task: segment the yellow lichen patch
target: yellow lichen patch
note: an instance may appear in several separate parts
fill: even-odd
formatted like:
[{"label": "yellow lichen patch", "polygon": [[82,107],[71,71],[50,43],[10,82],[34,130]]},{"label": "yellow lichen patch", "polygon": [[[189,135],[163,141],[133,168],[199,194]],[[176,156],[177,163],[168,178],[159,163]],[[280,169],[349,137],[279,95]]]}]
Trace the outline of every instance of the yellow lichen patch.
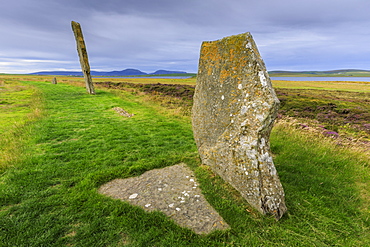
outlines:
[{"label": "yellow lichen patch", "polygon": [[220,81],[225,81],[230,75],[229,71],[225,69],[222,69],[220,73]]},{"label": "yellow lichen patch", "polygon": [[203,42],[202,47],[201,60],[209,62],[216,62],[220,60],[220,55],[218,51],[218,47],[209,42]]}]

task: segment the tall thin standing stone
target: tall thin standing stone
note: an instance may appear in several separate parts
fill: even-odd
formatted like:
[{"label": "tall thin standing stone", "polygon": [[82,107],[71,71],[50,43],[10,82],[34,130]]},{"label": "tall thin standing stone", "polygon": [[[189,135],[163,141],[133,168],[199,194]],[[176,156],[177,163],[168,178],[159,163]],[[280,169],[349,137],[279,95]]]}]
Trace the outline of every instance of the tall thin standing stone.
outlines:
[{"label": "tall thin standing stone", "polygon": [[250,34],[246,33],[229,37],[213,42],[203,42],[201,50],[192,116],[193,130],[199,153],[203,163],[211,167],[211,169],[240,192],[243,197],[253,206],[262,213],[274,215],[279,220],[286,210],[284,191],[275,168],[270,150],[269,137],[278,108],[280,103],[275,93],[265,67],[264,63]]},{"label": "tall thin standing stone", "polygon": [[87,92],[90,94],[95,94],[95,91],[93,83],[91,77],[90,72],[90,68],[88,58],[87,51],[83,36],[81,27],[79,23],[72,21],[71,23],[73,32],[76,40],[77,48],[78,53],[82,71],[84,76],[86,87]]}]

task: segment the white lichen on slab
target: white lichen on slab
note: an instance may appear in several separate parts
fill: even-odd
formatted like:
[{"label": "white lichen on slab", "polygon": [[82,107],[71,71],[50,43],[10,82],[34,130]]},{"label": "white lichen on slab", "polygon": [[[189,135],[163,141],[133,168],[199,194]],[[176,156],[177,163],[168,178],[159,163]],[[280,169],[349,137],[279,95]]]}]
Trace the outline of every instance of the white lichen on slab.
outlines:
[{"label": "white lichen on slab", "polygon": [[102,186],[99,190],[100,193],[107,195],[113,198],[120,199],[134,205],[140,206],[147,211],[159,210],[171,218],[181,226],[192,229],[195,233],[202,234],[207,234],[214,230],[221,230],[230,228],[227,224],[206,200],[197,185],[196,179],[193,172],[184,164],[179,164],[169,167],[148,171],[138,177],[134,177],[123,179],[116,179]]}]

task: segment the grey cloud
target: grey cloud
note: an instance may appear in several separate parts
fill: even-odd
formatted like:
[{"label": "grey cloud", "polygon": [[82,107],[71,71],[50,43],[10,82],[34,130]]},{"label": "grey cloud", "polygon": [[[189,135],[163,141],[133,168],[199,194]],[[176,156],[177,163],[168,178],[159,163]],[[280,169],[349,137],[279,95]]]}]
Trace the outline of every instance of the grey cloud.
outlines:
[{"label": "grey cloud", "polygon": [[[107,70],[134,67],[148,71],[164,68],[196,72],[200,45],[203,40],[214,40],[230,35],[250,31],[255,39],[268,69],[331,69],[348,67],[365,68],[370,66],[366,58],[370,56],[370,49],[368,45],[370,41],[368,12],[370,1],[364,0],[279,0],[231,0],[227,1],[215,0],[193,0],[185,1],[163,0],[152,1],[146,0],[41,0],[37,1],[21,0],[5,2],[0,10],[0,36],[5,38],[0,39],[0,71],[10,71],[12,62],[17,70],[34,70],[79,68],[73,35],[70,26],[70,21],[74,20],[81,23],[86,41],[92,68]],[[37,62],[28,62],[22,67],[22,58]]]}]

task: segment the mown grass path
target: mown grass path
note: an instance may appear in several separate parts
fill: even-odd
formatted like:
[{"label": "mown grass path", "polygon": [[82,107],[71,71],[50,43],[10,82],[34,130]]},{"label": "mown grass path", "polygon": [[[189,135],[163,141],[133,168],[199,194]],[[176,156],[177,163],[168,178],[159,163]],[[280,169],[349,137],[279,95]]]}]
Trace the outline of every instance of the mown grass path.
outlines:
[{"label": "mown grass path", "polygon": [[[370,186],[369,164],[357,156],[311,137],[303,136],[296,130],[282,126],[275,128],[271,137],[271,147],[276,156],[275,163],[286,193],[288,212],[278,223],[272,218],[259,215],[246,204],[233,189],[199,163],[193,138],[189,118],[174,117],[163,115],[147,102],[142,102],[139,97],[126,93],[119,97],[107,91],[97,90],[96,96],[86,95],[84,88],[61,84],[53,85],[47,82],[28,81],[23,83],[35,86],[42,92],[43,104],[42,117],[32,125],[21,159],[7,169],[0,179],[0,245],[7,246],[300,246],[370,246],[369,199],[364,191]],[[195,171],[204,195],[233,229],[225,232],[216,232],[206,236],[199,236],[188,230],[179,227],[160,213],[149,213],[121,201],[110,199],[97,193],[98,186],[115,178],[135,176],[152,169],[176,164],[184,161]],[[125,118],[115,113],[111,108],[119,106],[136,115],[131,118]]]},{"label": "mown grass path", "polygon": [[[44,117],[37,123],[33,132],[33,142],[24,156],[23,162],[8,170],[2,179],[1,202],[6,209],[2,211],[1,238],[11,246],[40,246],[52,243],[56,245],[68,243],[72,237],[77,245],[101,246],[121,239],[122,228],[111,222],[118,219],[108,217],[112,214],[127,214],[117,225],[127,225],[126,221],[138,222],[138,228],[146,229],[147,219],[140,210],[131,210],[130,214],[125,213],[130,207],[114,201],[106,200],[96,192],[97,187],[115,177],[125,177],[140,174],[146,170],[167,166],[194,159],[196,149],[192,137],[189,125],[159,115],[152,109],[130,101],[124,101],[105,91],[98,91],[96,96],[87,95],[83,89],[61,84],[53,85],[43,82],[27,82],[42,89],[44,100]],[[124,118],[112,110],[116,105],[136,115],[132,118]],[[152,222],[156,225],[161,225],[165,217],[160,217]],[[156,235],[147,231],[148,237],[152,238]],[[135,235],[136,229],[128,231]]]}]

